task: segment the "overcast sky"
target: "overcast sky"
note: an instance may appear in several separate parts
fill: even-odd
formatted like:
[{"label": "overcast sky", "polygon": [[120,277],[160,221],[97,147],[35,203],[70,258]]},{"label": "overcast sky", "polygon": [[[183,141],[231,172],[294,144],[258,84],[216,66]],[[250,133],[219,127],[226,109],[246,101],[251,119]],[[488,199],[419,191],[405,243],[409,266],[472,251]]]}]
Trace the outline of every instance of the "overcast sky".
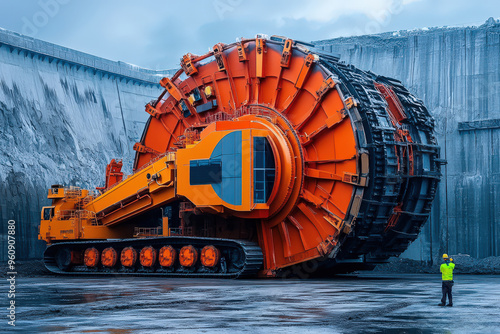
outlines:
[{"label": "overcast sky", "polygon": [[295,39],[306,41],[381,32],[440,26],[457,26],[482,24],[489,17],[500,18],[500,0],[477,1],[465,0],[290,0],[283,1],[261,0],[193,0],[189,1],[155,0],[132,1],[128,0],[0,0],[0,27],[109,59],[122,61],[154,69],[177,68],[180,57],[187,52],[202,54],[217,42],[232,43],[238,37],[253,37],[258,33],[286,36]]}]

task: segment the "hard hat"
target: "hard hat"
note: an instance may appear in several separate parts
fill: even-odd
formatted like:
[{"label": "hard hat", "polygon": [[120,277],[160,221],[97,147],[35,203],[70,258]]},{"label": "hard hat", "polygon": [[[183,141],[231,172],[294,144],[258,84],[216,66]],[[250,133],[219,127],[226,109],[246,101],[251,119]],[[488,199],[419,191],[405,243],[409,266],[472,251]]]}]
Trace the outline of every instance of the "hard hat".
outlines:
[{"label": "hard hat", "polygon": [[442,258],[443,256],[443,259],[448,259],[448,254],[443,254]]}]

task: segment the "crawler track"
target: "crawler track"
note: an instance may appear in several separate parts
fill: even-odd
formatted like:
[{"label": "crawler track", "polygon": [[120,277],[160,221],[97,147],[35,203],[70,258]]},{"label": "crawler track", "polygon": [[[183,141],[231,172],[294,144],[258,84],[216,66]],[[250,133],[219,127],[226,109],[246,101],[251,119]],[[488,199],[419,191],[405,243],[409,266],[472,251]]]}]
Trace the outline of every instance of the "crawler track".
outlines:
[{"label": "crawler track", "polygon": [[[77,242],[63,242],[54,244],[48,247],[44,254],[44,263],[50,271],[60,274],[85,275],[108,275],[112,274],[125,275],[139,275],[177,277],[198,277],[233,278],[255,276],[262,265],[262,251],[255,243],[249,241],[194,237],[160,237],[158,238],[126,239],[114,241],[110,240]],[[86,267],[83,263],[66,267],[60,263],[59,254],[67,250],[79,253],[84,252],[86,248],[95,247],[99,252],[108,247],[113,247],[119,255],[123,248],[132,246],[138,251],[144,247],[151,246],[158,250],[168,244],[178,251],[182,246],[193,245],[199,251],[206,245],[213,245],[221,251],[221,259],[224,258],[225,265],[220,263],[215,268],[205,268],[198,260],[193,268],[183,268],[177,260],[171,268],[162,268],[157,261],[154,266],[147,268],[143,267],[139,262],[132,268],[127,268],[121,265],[119,258],[116,265],[111,268],[105,267],[101,264],[93,268]]]}]

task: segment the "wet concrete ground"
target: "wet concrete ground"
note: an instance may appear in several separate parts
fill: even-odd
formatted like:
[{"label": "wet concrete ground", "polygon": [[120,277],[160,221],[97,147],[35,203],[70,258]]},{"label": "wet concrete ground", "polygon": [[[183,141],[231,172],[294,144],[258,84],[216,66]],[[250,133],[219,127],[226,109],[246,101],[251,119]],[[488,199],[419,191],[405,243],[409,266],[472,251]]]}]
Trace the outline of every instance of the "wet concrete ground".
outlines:
[{"label": "wet concrete ground", "polygon": [[[206,332],[229,333],[239,332],[260,333],[448,333],[500,333],[500,276],[483,276],[463,275],[456,277],[454,289],[454,307],[439,307],[440,291],[440,275],[389,275],[369,273],[356,277],[346,276],[330,279],[298,280],[245,280],[171,279],[132,277],[87,278],[65,277],[19,278],[17,284],[16,302],[17,308],[16,330],[30,333],[47,332],[74,333],[150,333],[154,332],[177,333],[201,333]],[[1,306],[7,305],[6,294],[2,293],[0,299]],[[0,329],[10,329],[4,317]]]}]

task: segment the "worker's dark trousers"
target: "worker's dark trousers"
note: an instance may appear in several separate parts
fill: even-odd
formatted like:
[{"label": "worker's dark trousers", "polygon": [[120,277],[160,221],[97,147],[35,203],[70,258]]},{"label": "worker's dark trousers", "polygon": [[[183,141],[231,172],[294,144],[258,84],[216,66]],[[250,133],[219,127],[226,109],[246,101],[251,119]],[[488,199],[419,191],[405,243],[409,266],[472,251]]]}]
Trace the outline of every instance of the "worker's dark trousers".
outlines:
[{"label": "worker's dark trousers", "polygon": [[448,295],[449,304],[453,304],[452,299],[452,287],[454,283],[453,281],[442,281],[442,297],[441,301],[444,305],[446,302],[446,295]]}]

